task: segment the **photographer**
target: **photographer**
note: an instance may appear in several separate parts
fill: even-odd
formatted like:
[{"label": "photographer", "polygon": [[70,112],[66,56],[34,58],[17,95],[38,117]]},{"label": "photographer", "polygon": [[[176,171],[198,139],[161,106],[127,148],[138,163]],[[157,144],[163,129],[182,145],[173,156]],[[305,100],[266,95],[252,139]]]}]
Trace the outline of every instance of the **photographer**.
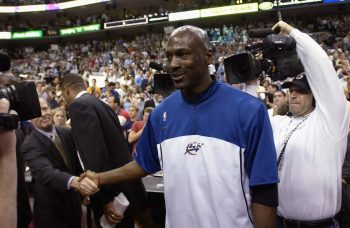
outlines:
[{"label": "photographer", "polygon": [[[0,203],[0,219],[2,227],[7,227],[12,228],[16,227],[17,221],[16,195],[17,191],[17,183],[16,148],[16,138],[14,130],[10,130],[0,129]],[[9,102],[5,99],[0,99],[0,113],[8,113],[9,107]]]},{"label": "photographer", "polygon": [[292,81],[283,84],[282,88],[289,88],[290,93],[289,102],[289,110],[292,116],[273,116],[272,125],[278,159],[277,163],[279,171],[279,204],[278,208],[279,222],[279,227],[338,227],[338,223],[334,219],[335,214],[340,210],[341,202],[341,171],[346,149],[349,115],[345,97],[340,88],[335,70],[326,53],[312,38],[280,20],[273,28],[274,31],[279,30],[284,34],[293,37],[296,41],[296,50],[306,72],[299,75]]}]

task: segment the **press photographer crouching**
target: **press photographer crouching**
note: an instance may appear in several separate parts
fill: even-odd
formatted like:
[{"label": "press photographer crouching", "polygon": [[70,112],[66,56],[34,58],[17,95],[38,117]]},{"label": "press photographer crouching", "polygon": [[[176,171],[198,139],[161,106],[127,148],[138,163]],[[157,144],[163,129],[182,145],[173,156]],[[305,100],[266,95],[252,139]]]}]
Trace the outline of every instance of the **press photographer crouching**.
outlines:
[{"label": "press photographer crouching", "polygon": [[[308,35],[280,20],[272,29],[274,31],[279,30],[281,35],[294,39],[296,43],[296,49],[297,55],[300,59],[304,69],[304,73],[298,74],[292,81],[286,82],[281,86],[289,89],[289,111],[292,116],[274,116],[271,120],[278,160],[277,162],[280,182],[278,186],[279,195],[278,218],[279,227],[340,227],[334,217],[341,208],[341,171],[347,144],[347,137],[349,122],[349,113],[345,97],[338,83],[336,71],[324,50]],[[253,72],[255,77],[262,72]]]},{"label": "press photographer crouching", "polygon": [[23,82],[11,84],[10,77],[7,72],[10,68],[10,59],[6,54],[0,53],[0,193],[0,220],[3,227],[23,227],[30,224],[31,217],[31,213],[26,193],[22,187],[25,185],[24,180],[23,159],[16,151],[16,143],[18,144],[19,140],[16,141],[16,135],[14,130],[18,128],[18,117],[23,120],[33,118],[41,115],[37,94],[33,82]]}]

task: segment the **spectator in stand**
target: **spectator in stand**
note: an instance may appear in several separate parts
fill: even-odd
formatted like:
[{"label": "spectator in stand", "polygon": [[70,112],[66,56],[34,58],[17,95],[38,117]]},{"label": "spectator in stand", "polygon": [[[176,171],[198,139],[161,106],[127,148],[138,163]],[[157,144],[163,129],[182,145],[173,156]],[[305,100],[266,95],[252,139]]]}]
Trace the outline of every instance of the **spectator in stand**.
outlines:
[{"label": "spectator in stand", "polygon": [[280,90],[273,93],[273,100],[272,107],[268,109],[268,113],[270,117],[277,115],[286,115],[288,111],[288,107],[286,112],[285,109],[285,108],[288,103],[287,97],[285,92],[281,90]]},{"label": "spectator in stand", "polygon": [[270,83],[269,79],[265,78],[262,80],[261,79],[260,86],[264,87],[266,93],[267,90],[268,92],[268,87],[270,84]]},{"label": "spectator in stand", "polygon": [[96,84],[96,79],[92,79],[92,85],[87,88],[87,92],[90,94],[95,95],[96,93],[101,94],[101,90]]},{"label": "spectator in stand", "polygon": [[217,70],[216,73],[216,80],[219,82],[225,82],[225,72],[224,65],[223,60],[224,62],[224,57],[219,57],[218,61],[219,65]]},{"label": "spectator in stand", "polygon": [[56,127],[60,126],[61,127],[70,127],[67,123],[66,112],[62,108],[58,107],[52,110],[53,122],[54,126]]},{"label": "spectator in stand", "polygon": [[47,100],[48,102],[49,100],[49,95],[46,91],[45,84],[43,81],[39,81],[37,82],[36,83],[36,87],[38,95],[39,96],[40,96]]},{"label": "spectator in stand", "polygon": [[268,109],[273,108],[273,101],[274,93],[279,90],[279,89],[278,85],[277,85],[273,83],[272,83],[268,85],[267,89],[267,93],[265,95],[265,102],[268,108]]},{"label": "spectator in stand", "polygon": [[105,82],[105,86],[101,88],[101,93],[104,94],[109,90],[109,82],[106,78]]},{"label": "spectator in stand", "polygon": [[135,85],[139,88],[141,89],[143,80],[144,79],[143,77],[143,73],[141,69],[139,67],[136,71],[135,78]]},{"label": "spectator in stand", "polygon": [[129,113],[120,106],[120,99],[117,97],[110,96],[109,98],[108,96],[108,104],[115,112],[118,116],[120,116],[124,117],[127,122],[130,118]]},{"label": "spectator in stand", "polygon": [[131,144],[133,144],[132,155],[135,153],[136,147],[139,139],[143,131],[145,125],[148,119],[148,118],[153,110],[153,108],[151,107],[147,107],[144,111],[142,120],[136,121],[132,124],[130,132],[128,136],[128,142]]},{"label": "spectator in stand", "polygon": [[[137,115],[139,111],[138,107],[134,105],[131,105],[129,109],[129,113],[130,119],[125,123],[123,127],[124,127],[126,139],[128,139],[128,136],[131,130],[131,128],[134,122],[138,120]],[[132,143],[129,143],[129,148],[132,153],[133,147]]]},{"label": "spectator in stand", "polygon": [[272,83],[270,84],[269,84],[267,88],[267,92],[272,93],[270,94],[274,94],[277,90],[278,92],[279,88],[277,84]]}]

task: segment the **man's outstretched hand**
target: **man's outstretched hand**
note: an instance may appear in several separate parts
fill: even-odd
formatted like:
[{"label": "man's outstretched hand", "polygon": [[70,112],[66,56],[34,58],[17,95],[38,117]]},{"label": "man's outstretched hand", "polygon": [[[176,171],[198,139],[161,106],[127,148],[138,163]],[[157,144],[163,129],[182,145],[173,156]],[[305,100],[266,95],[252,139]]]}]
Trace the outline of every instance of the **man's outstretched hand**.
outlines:
[{"label": "man's outstretched hand", "polygon": [[78,191],[81,195],[86,196],[94,194],[99,191],[99,189],[97,185],[91,180],[88,178],[87,177],[80,180],[80,178],[78,177],[74,177],[71,183],[71,187],[76,191]]},{"label": "man's outstretched hand", "polygon": [[[88,171],[85,172],[81,174],[78,181],[80,182],[78,183],[89,183],[89,188],[84,188],[85,191],[84,192],[85,195],[92,195],[99,191],[99,174],[96,173],[88,170]],[[93,188],[90,187],[93,186]]]}]

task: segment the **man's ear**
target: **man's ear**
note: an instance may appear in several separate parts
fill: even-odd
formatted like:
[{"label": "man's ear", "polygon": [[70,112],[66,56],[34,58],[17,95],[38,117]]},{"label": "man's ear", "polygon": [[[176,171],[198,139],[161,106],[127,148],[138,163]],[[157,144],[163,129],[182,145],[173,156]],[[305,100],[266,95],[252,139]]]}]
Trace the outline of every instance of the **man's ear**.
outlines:
[{"label": "man's ear", "polygon": [[66,89],[66,95],[69,96],[70,96],[71,90],[69,87],[66,87],[65,91]]}]

